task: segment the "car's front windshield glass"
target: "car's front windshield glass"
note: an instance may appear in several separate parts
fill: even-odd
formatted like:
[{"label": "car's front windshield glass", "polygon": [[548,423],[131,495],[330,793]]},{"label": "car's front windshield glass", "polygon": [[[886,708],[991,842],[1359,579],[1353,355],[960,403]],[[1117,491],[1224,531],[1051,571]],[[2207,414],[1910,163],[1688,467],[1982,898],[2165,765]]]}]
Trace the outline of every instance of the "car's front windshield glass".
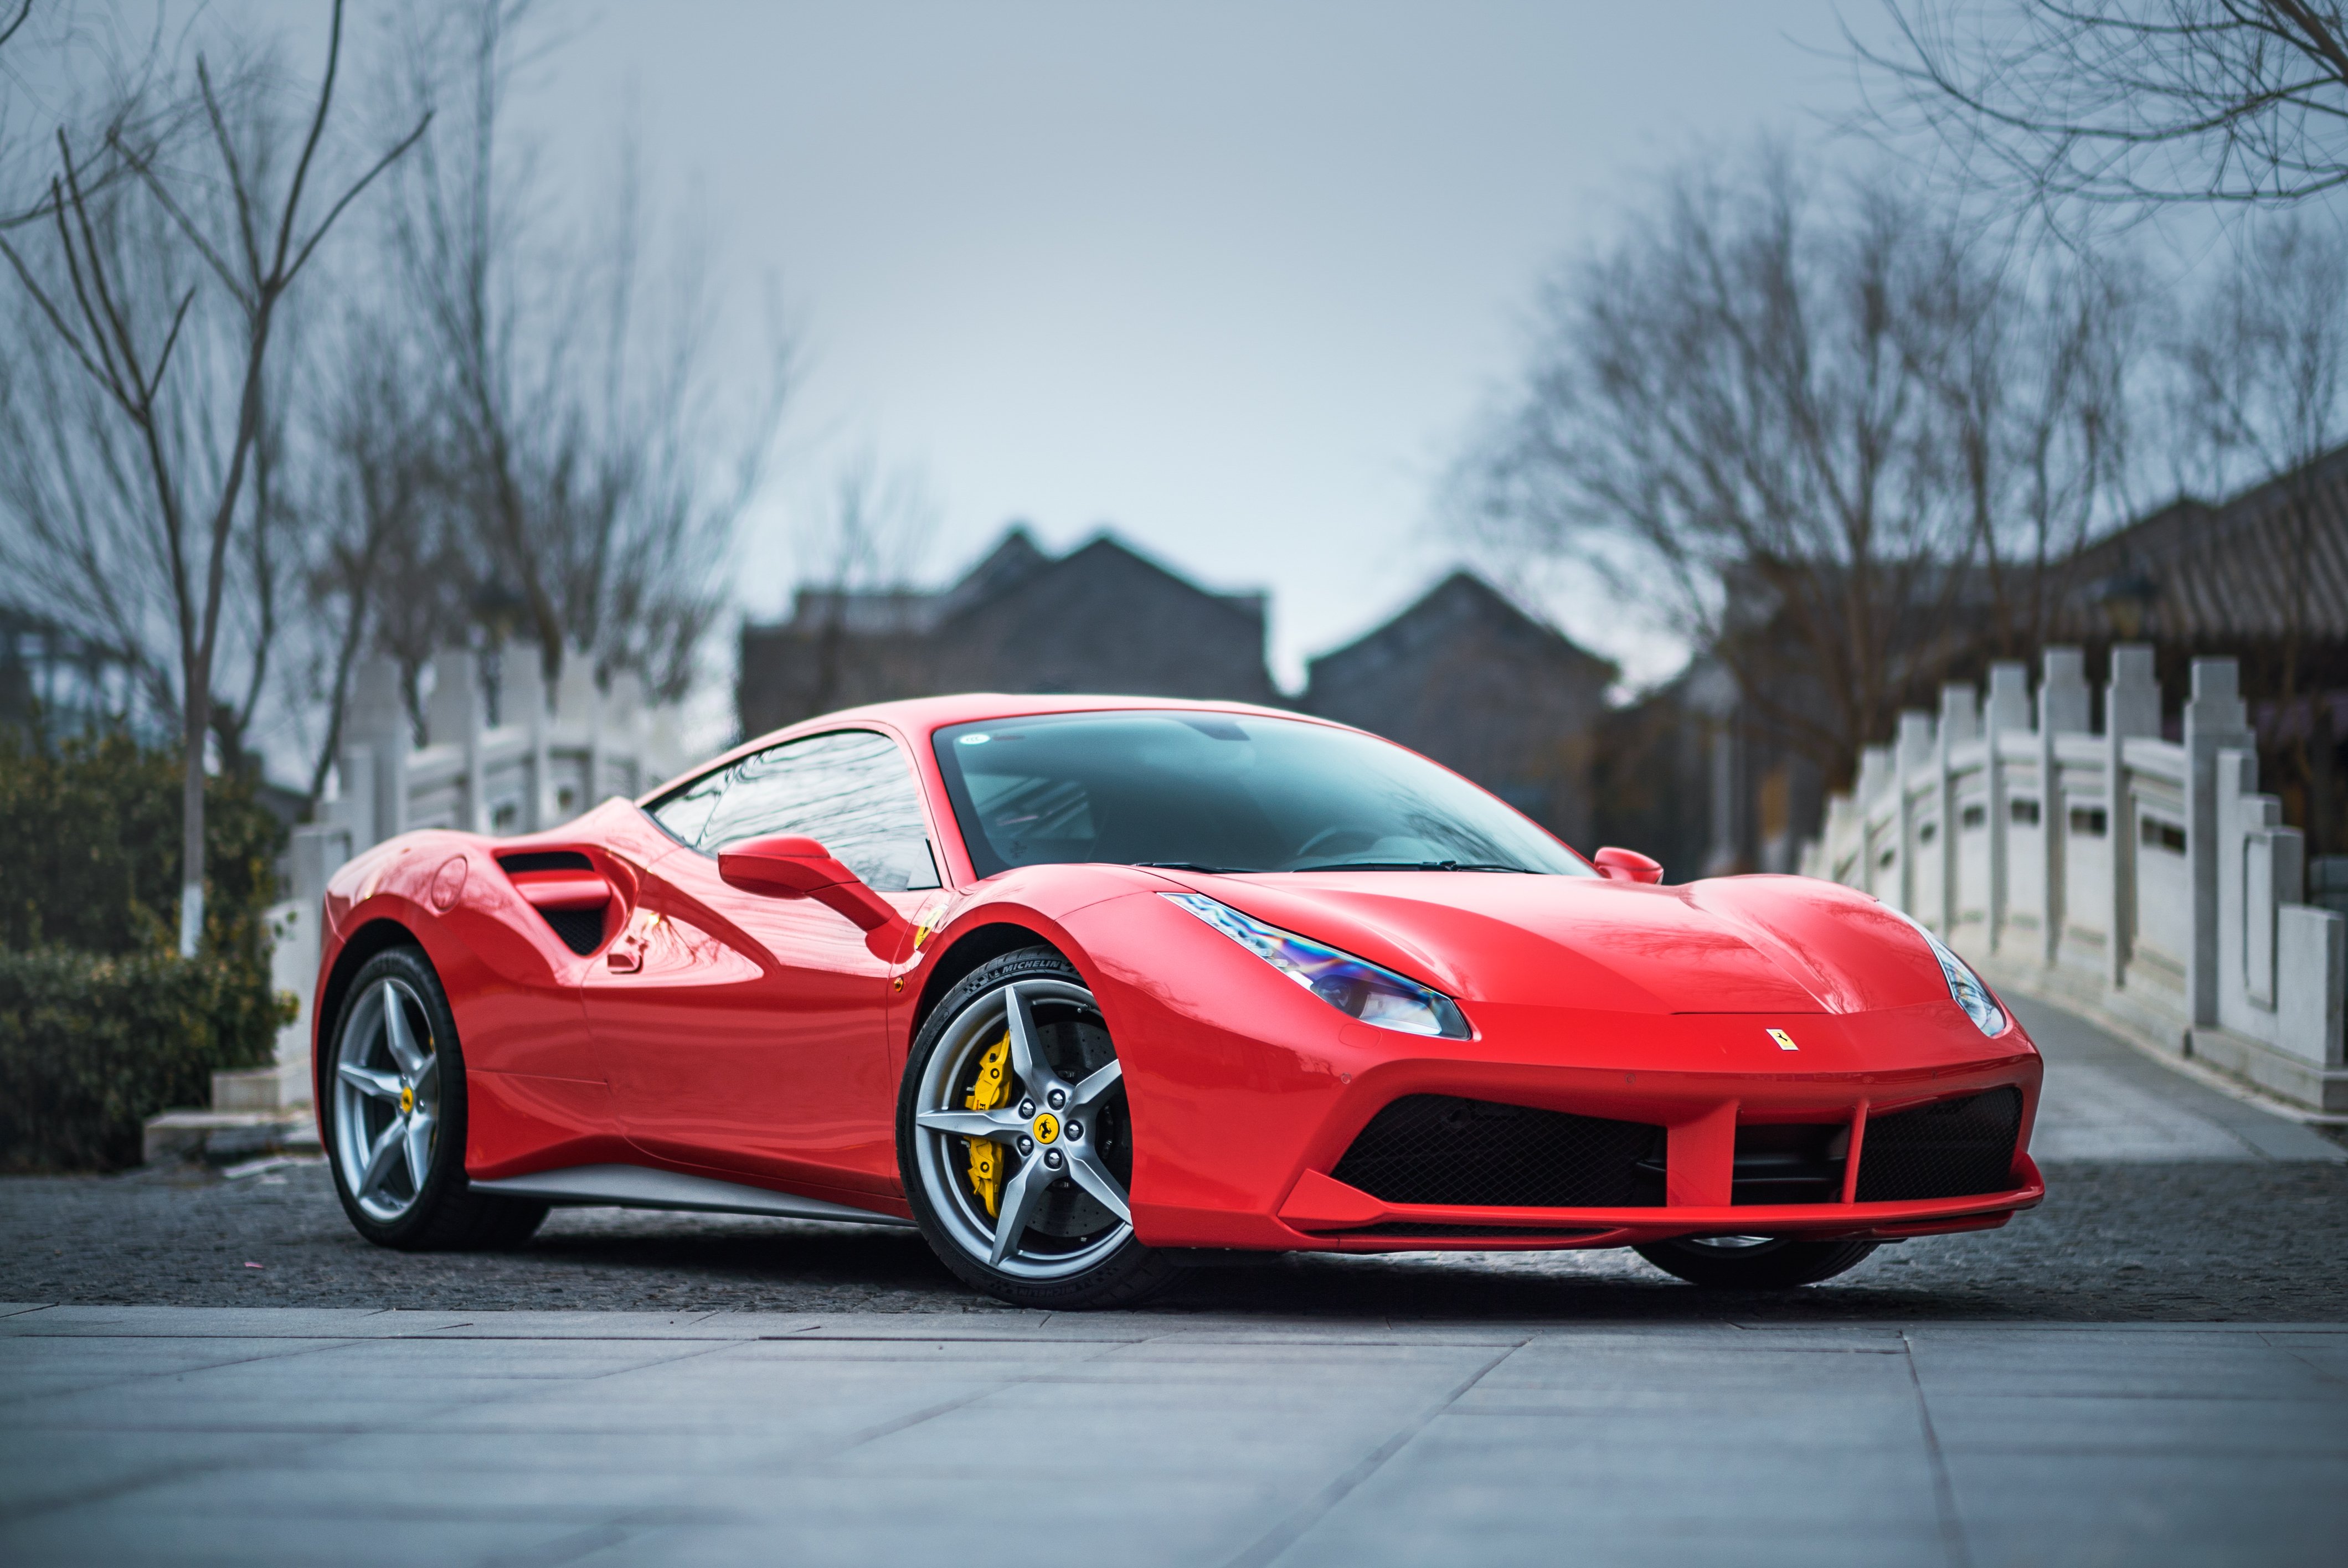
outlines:
[{"label": "car's front windshield glass", "polygon": [[1185,712],[1116,711],[1018,717],[941,728],[933,736],[935,753],[973,862],[982,876],[1035,863],[1103,862],[1237,872],[1437,868],[1588,876],[1595,874],[1548,834],[1492,795],[1404,749],[1354,732],[1282,718]]}]

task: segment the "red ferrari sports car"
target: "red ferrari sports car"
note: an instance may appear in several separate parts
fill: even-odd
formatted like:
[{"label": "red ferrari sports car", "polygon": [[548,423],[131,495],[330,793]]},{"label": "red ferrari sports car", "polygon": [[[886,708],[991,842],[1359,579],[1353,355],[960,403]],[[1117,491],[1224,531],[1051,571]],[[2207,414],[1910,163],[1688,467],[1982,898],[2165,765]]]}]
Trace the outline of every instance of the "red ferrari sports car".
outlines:
[{"label": "red ferrari sports car", "polygon": [[516,1245],[557,1204],[626,1205],[913,1225],[962,1279],[1025,1306],[1130,1303],[1209,1249],[1365,1251],[1627,1246],[1697,1285],[1784,1287],[1840,1274],[1889,1239],[1998,1226],[2044,1192],[2026,1147],[2042,1078],[2036,1050],[1986,986],[1933,935],[1869,897],[1812,879],[1738,876],[1665,887],[1655,862],[1619,849],[1585,860],[1495,796],[1406,749],[1333,723],[1249,706],[1113,698],[961,695],[838,712],[760,739],[637,802],[615,799],[552,832],[506,840],[435,829],[393,838],[346,865],[328,890],[314,1053],[316,1103],[342,1203],[363,1235],[395,1247]]}]

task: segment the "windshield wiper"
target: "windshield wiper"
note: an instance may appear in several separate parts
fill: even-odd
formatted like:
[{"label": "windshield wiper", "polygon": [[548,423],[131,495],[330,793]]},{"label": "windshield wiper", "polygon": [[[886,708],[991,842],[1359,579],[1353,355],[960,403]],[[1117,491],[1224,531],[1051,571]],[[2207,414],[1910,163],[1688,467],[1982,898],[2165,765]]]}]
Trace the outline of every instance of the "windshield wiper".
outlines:
[{"label": "windshield wiper", "polygon": [[1287,868],[1292,872],[1362,869],[1368,870],[1498,871],[1536,875],[1519,866],[1493,863],[1473,863],[1452,860],[1437,861],[1348,861],[1309,864]]},{"label": "windshield wiper", "polygon": [[1224,867],[1187,861],[1146,861],[1128,863],[1138,867],[1148,868],[1178,869],[1210,874],[1241,874],[1241,868]]}]

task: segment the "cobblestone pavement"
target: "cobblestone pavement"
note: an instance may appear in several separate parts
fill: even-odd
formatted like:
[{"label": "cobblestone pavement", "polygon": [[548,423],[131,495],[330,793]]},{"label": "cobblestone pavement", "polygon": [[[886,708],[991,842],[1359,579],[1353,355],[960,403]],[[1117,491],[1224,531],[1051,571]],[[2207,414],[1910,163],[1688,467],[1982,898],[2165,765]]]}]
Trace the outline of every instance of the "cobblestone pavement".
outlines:
[{"label": "cobblestone pavement", "polygon": [[[1625,1252],[1282,1258],[1253,1266],[1198,1270],[1161,1309],[1416,1317],[1596,1319],[1761,1315],[1776,1319],[2002,1317],[2074,1320],[2339,1321],[2348,1296],[2348,1165],[2199,1161],[2049,1166],[2050,1199],[1998,1233],[1916,1240],[1885,1249],[1841,1280],[1791,1295],[1739,1299],[1690,1289]],[[647,1310],[996,1310],[947,1276],[912,1233],[757,1219],[592,1210],[558,1211],[526,1251],[511,1255],[407,1255],[371,1247],[349,1228],[320,1166],[232,1182],[214,1177],[30,1178],[0,1183],[0,1300],[466,1310],[586,1308]]]}]

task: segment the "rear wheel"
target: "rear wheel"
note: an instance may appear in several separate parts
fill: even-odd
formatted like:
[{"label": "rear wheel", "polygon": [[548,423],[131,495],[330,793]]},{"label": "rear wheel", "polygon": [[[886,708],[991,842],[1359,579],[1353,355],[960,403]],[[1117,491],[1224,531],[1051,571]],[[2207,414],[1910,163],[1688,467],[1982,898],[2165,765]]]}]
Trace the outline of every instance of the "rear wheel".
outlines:
[{"label": "rear wheel", "polygon": [[406,1250],[518,1247],[545,1218],[548,1205],[472,1192],[463,1172],[467,1110],[463,1062],[445,992],[421,951],[402,946],[376,955],[355,977],[335,1025],[324,1088],[333,1109],[326,1119],[331,1171],[345,1210],[360,1235],[379,1245]]},{"label": "rear wheel", "polygon": [[1638,1245],[1635,1249],[1645,1260],[1687,1282],[1707,1287],[1766,1289],[1786,1288],[1820,1282],[1846,1272],[1869,1256],[1879,1244],[1872,1241],[1844,1239],[1816,1241],[1785,1237],[1746,1236],[1685,1237]]},{"label": "rear wheel", "polygon": [[1052,949],[1037,948],[1009,954],[977,968],[951,991],[925,1023],[908,1060],[897,1119],[901,1172],[915,1220],[938,1256],[964,1282],[1018,1306],[1068,1308],[1126,1305],[1141,1299],[1170,1279],[1177,1266],[1135,1238],[1127,1195],[1132,1171],[1131,1124],[1121,1071],[1098,1007],[1076,969]]}]

